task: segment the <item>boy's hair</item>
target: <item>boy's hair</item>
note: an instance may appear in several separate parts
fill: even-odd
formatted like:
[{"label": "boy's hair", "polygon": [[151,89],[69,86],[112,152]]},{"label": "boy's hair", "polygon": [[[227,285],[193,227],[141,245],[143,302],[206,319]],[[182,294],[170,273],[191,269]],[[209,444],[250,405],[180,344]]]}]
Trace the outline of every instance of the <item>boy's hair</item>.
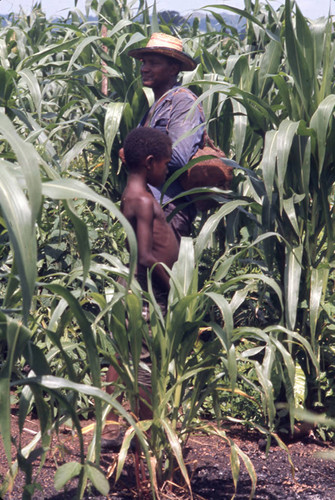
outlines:
[{"label": "boy's hair", "polygon": [[170,157],[172,150],[172,143],[170,137],[165,133],[156,129],[148,127],[138,127],[130,132],[127,136],[124,143],[124,153],[126,164],[129,168],[133,168],[139,165],[144,161],[146,157],[152,155],[157,160]]}]

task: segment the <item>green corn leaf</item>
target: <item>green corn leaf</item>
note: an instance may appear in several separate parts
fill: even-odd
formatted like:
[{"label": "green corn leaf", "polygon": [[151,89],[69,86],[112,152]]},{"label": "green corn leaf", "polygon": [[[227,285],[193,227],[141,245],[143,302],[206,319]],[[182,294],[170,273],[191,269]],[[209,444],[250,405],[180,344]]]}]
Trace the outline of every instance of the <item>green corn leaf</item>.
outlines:
[{"label": "green corn leaf", "polygon": [[125,103],[113,102],[108,105],[106,111],[104,127],[104,133],[106,146],[105,151],[105,158],[103,176],[102,183],[105,184],[108,176],[110,163],[110,159],[112,147],[116,136],[119,130],[121,121],[126,104]]},{"label": "green corn leaf", "polygon": [[283,201],[283,207],[286,214],[292,225],[297,236],[300,237],[300,233],[298,223],[297,215],[295,209],[295,203],[299,203],[300,202],[304,199],[305,195],[297,196],[295,195]]},{"label": "green corn leaf", "polygon": [[43,286],[48,289],[64,298],[70,307],[73,314],[77,319],[87,350],[87,354],[89,362],[89,366],[92,374],[93,383],[99,388],[101,384],[100,373],[100,364],[94,334],[81,306],[71,292],[61,285],[44,283]]},{"label": "green corn leaf", "polygon": [[277,138],[278,132],[273,130],[266,133],[265,142],[265,146],[262,160],[260,165],[263,175],[264,183],[269,202],[271,204],[273,189],[275,174],[277,154],[278,149],[277,142]]},{"label": "green corn leaf", "polygon": [[160,30],[159,22],[158,20],[157,11],[156,0],[154,0],[152,12],[151,21],[151,31],[152,33],[159,32]]},{"label": "green corn leaf", "polygon": [[232,440],[230,443],[230,461],[232,474],[235,490],[236,491],[239,478],[240,470],[240,462],[235,443]]},{"label": "green corn leaf", "polygon": [[307,61],[299,43],[295,36],[292,21],[292,13],[290,0],[285,0],[285,38],[287,58],[294,80],[296,87],[301,99],[304,108],[307,115],[308,116],[312,94],[312,86],[311,70],[309,69],[309,65],[312,61]]},{"label": "green corn leaf", "polygon": [[269,44],[266,46],[265,51],[261,59],[260,63],[259,78],[258,76],[259,84],[259,95],[264,98],[266,94],[269,90],[272,84],[271,78],[273,74],[277,74],[280,64],[282,53],[282,48],[280,43],[276,41],[271,40]]},{"label": "green corn leaf", "polygon": [[160,422],[165,431],[174,456],[179,466],[181,472],[188,488],[191,493],[191,485],[188,473],[183,459],[183,455],[182,451],[178,437],[175,432],[170,425],[164,418]]},{"label": "green corn leaf", "polygon": [[284,280],[285,287],[285,302],[286,306],[285,315],[287,327],[291,330],[294,330],[296,321],[299,300],[300,280],[302,269],[302,263],[303,245],[300,245],[294,248],[286,248]]},{"label": "green corn leaf", "polygon": [[284,182],[287,168],[288,160],[291,151],[293,139],[297,132],[300,122],[293,122],[287,119],[280,124],[277,136],[277,143],[279,146],[277,152],[277,161],[278,183],[278,190],[280,197],[280,212],[281,214],[284,198]]},{"label": "green corn leaf", "polygon": [[83,275],[82,288],[84,288],[87,276],[89,271],[91,258],[90,247],[89,235],[87,226],[84,222],[76,213],[71,201],[69,201],[64,203],[66,211],[74,227],[76,234],[78,245],[78,249],[81,259],[83,267]]},{"label": "green corn leaf", "polygon": [[246,110],[242,104],[238,101],[234,99],[231,99],[232,105],[233,105],[234,121],[233,135],[235,146],[235,153],[237,164],[240,160],[243,152],[244,145],[247,129],[247,115]]},{"label": "green corn leaf", "polygon": [[60,53],[67,50],[71,48],[78,43],[77,37],[62,43],[58,43],[49,45],[44,49],[30,56],[23,59],[18,63],[17,71],[20,71],[21,69],[33,66],[38,61],[42,60],[48,56],[54,56],[55,53]]},{"label": "green corn leaf", "polygon": [[306,18],[302,14],[298,4],[296,4],[296,27],[297,41],[298,41],[305,59],[308,63],[308,66],[311,80],[315,74],[316,75],[314,64],[315,58],[314,53],[314,49],[313,38],[308,24]]},{"label": "green corn leaf", "polygon": [[321,303],[326,284],[327,284],[329,273],[329,269],[325,267],[320,267],[316,269],[312,269],[311,275],[310,296],[310,319],[311,341],[312,347],[316,353],[317,337],[316,339],[317,331],[317,325],[319,318],[321,310]]},{"label": "green corn leaf", "polygon": [[77,45],[77,46],[69,62],[67,69],[67,74],[69,74],[71,68],[74,64],[80,55],[84,50],[87,46],[99,40],[103,41],[104,39],[103,37],[97,36],[89,36],[85,38]]},{"label": "green corn leaf", "polygon": [[174,263],[171,276],[174,280],[174,283],[178,282],[183,295],[191,292],[191,286],[193,282],[195,269],[194,249],[193,242],[192,238],[183,237],[181,241],[180,246],[178,260]]},{"label": "green corn leaf", "polygon": [[318,107],[311,119],[310,125],[315,131],[317,139],[318,153],[318,164],[319,168],[318,171],[320,179],[324,166],[327,144],[327,136],[329,127],[329,123],[332,116],[335,105],[335,95],[331,94],[324,99]]},{"label": "green corn leaf", "polygon": [[9,465],[11,462],[11,433],[10,424],[11,420],[10,415],[10,382],[15,363],[21,355],[24,348],[31,336],[31,332],[21,324],[18,323],[7,318],[1,314],[0,319],[0,327],[3,338],[7,340],[8,351],[7,358],[1,367],[0,372],[0,428],[7,460]]},{"label": "green corn leaf", "polygon": [[36,264],[37,255],[35,229],[32,223],[32,215],[31,208],[27,199],[16,179],[7,167],[0,161],[1,170],[0,183],[0,204],[9,235],[10,241],[13,247],[21,284],[23,300],[23,317],[26,322],[34,290],[37,273]]},{"label": "green corn leaf", "polygon": [[224,323],[224,329],[227,341],[226,346],[227,351],[229,351],[231,347],[231,341],[233,329],[234,325],[233,314],[231,307],[227,300],[220,294],[212,292],[205,292],[205,296],[209,297],[219,309],[222,315]]},{"label": "green corn leaf", "polygon": [[118,218],[123,226],[127,234],[130,252],[129,275],[129,283],[130,283],[134,275],[137,262],[137,244],[134,232],[129,222],[118,209],[115,204],[108,199],[96,193],[87,186],[79,181],[68,179],[63,179],[61,180],[47,182],[43,184],[43,193],[51,198],[62,199],[84,198],[99,203],[112,213],[113,216]]},{"label": "green corn leaf", "polygon": [[211,5],[207,5],[203,6],[203,9],[209,9],[213,8],[218,9],[222,9],[230,11],[240,16],[249,20],[260,28],[265,31],[265,32],[269,37],[271,39],[277,41],[279,41],[279,37],[274,33],[266,28],[265,27],[260,20],[256,17],[250,14],[247,10],[243,10],[223,4],[218,4],[214,5],[210,4]]},{"label": "green corn leaf", "polygon": [[35,74],[29,69],[27,68],[20,71],[19,74],[27,86],[32,99],[35,106],[36,111],[40,119],[41,117],[42,100],[41,89]]},{"label": "green corn leaf", "polygon": [[18,163],[22,170],[28,191],[28,195],[31,214],[30,228],[34,225],[40,210],[42,197],[41,196],[41,181],[40,177],[39,164],[42,164],[42,160],[34,148],[33,145],[26,142],[19,136],[12,123],[4,113],[0,113],[0,133],[8,142],[11,146],[16,156]]},{"label": "green corn leaf", "polygon": [[235,200],[225,204],[215,213],[209,217],[204,225],[201,230],[196,240],[195,245],[195,256],[196,262],[199,258],[206,247],[212,235],[219,223],[222,219],[237,208],[245,206],[250,203],[245,201],[239,200]]},{"label": "green corn leaf", "polygon": [[61,162],[61,166],[62,172],[66,172],[68,168],[73,160],[80,155],[85,148],[95,143],[101,144],[103,141],[100,135],[94,134],[89,134],[84,140],[76,142],[75,146],[72,147],[63,157]]}]

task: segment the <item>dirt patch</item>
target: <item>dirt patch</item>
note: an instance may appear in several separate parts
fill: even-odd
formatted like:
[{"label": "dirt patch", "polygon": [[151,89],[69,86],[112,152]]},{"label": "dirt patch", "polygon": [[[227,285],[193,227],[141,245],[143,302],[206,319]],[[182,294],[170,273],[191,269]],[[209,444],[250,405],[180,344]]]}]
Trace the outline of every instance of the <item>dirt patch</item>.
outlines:
[{"label": "dirt patch", "polygon": [[[255,499],[270,500],[335,500],[335,460],[321,456],[326,452],[335,455],[335,444],[324,443],[311,437],[287,444],[295,470],[294,477],[287,454],[277,446],[272,446],[266,456],[263,442],[258,433],[234,426],[226,430],[227,434],[251,460],[257,475],[257,485]],[[195,500],[230,500],[234,493],[234,488],[230,464],[230,447],[214,436],[192,435],[188,441],[185,450],[185,459],[190,475]],[[42,491],[34,491],[33,500],[73,500],[76,490],[76,481],[69,482],[65,490],[56,491],[54,487],[54,477],[57,467],[68,461],[79,461],[79,450],[78,441],[68,429],[61,429],[58,437],[53,438],[52,447],[43,466],[39,471],[39,458],[33,463],[33,479],[41,485]],[[85,499],[100,499],[126,500],[138,498],[135,485],[133,455],[129,454],[125,468],[119,481],[115,485],[111,477],[110,483],[111,487],[109,497],[104,497],[94,490],[85,492]],[[240,478],[235,499],[246,500],[250,497],[251,482],[245,466],[241,464]],[[15,480],[11,494],[5,494],[4,500],[21,498],[25,481],[23,475],[20,471]],[[27,444],[38,430],[38,420],[27,419],[24,429],[22,445]],[[107,473],[113,469],[117,455],[110,453],[101,455],[101,467]],[[172,493],[163,494],[164,499],[181,499],[186,500],[190,498],[185,489],[176,486]],[[2,442],[0,442],[0,481],[4,480],[7,468]],[[18,435],[18,416],[12,414],[12,435],[15,439]],[[91,435],[85,433],[84,438],[86,450],[90,441]],[[90,423],[85,421],[82,426],[86,426]]]}]

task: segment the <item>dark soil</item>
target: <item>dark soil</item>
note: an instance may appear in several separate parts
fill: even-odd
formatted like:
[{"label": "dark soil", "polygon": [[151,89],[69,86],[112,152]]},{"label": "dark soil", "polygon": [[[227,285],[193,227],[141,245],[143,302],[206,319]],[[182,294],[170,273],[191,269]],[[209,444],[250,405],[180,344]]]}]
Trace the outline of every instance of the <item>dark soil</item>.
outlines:
[{"label": "dark soil", "polygon": [[[264,442],[256,431],[248,431],[237,426],[227,428],[227,434],[251,460],[257,474],[257,486],[254,499],[271,500],[283,499],[288,500],[335,500],[335,444],[322,442],[310,436],[287,444],[295,470],[293,477],[287,453],[277,446],[271,446],[268,455],[265,454]],[[227,500],[232,498],[234,490],[230,464],[230,448],[215,436],[194,435],[188,440],[185,452],[185,461],[189,470],[195,500]],[[65,500],[73,500],[76,492],[76,481],[69,482],[65,490],[56,491],[54,487],[54,477],[57,467],[68,461],[79,461],[79,450],[78,441],[69,429],[61,429],[59,436],[54,438],[44,466],[39,471],[39,459],[33,464],[33,479],[41,485],[42,491],[35,491],[32,499]],[[130,453],[120,480],[115,485],[112,472],[115,468],[117,454],[110,453],[101,455],[101,467],[110,477],[110,493],[107,498],[93,490],[85,492],[85,499],[102,499],[126,500],[139,498],[136,490],[133,464],[134,456]],[[251,490],[251,481],[245,468],[242,464],[235,499],[240,500],[248,500]],[[3,499],[21,499],[25,479],[20,471],[15,480],[11,493],[6,493]],[[177,499],[187,500],[192,498],[186,489],[175,485],[171,491],[162,493],[162,500]],[[28,419],[25,425],[22,445],[27,444],[38,430],[38,420]],[[0,442],[0,483],[2,482],[8,469],[2,444]],[[12,419],[12,437],[18,436],[17,416],[13,412]],[[85,447],[90,441],[91,433],[86,433],[85,438]],[[86,426],[90,423],[85,421],[82,426]],[[12,454],[15,456],[15,447]]]}]

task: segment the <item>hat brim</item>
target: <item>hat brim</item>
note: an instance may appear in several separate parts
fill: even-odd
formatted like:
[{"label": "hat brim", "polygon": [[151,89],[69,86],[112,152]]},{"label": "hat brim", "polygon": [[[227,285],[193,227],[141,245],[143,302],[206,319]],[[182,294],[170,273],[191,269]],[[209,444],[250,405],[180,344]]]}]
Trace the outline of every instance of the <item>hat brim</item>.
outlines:
[{"label": "hat brim", "polygon": [[180,52],[176,50],[165,47],[145,47],[143,48],[133,49],[128,52],[128,55],[137,59],[141,59],[144,55],[153,54],[153,53],[167,56],[174,59],[178,60],[181,64],[181,71],[191,71],[196,68],[197,64],[190,56],[183,52]]}]

